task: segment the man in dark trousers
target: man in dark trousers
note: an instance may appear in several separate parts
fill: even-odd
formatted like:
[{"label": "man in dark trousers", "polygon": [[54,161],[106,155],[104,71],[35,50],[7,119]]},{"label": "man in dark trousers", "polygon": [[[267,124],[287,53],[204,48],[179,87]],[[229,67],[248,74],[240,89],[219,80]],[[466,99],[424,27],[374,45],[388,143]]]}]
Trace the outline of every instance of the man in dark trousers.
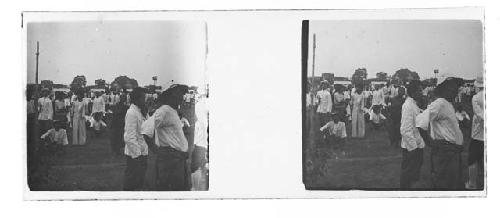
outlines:
[{"label": "man in dark trousers", "polygon": [[188,123],[178,115],[178,110],[183,101],[183,97],[188,92],[188,87],[184,85],[176,85],[174,84],[160,95],[158,100],[161,106],[154,112],[155,139],[155,143],[158,147],[156,164],[157,174],[157,187],[158,191],[186,191],[190,190],[188,176],[188,169],[187,160],[189,156],[188,151],[188,141],[185,136],[183,128]]},{"label": "man in dark trousers", "polygon": [[452,104],[457,94],[463,80],[456,78],[445,78],[435,89],[435,94],[437,98],[428,106],[429,114],[430,136],[432,139],[432,148],[431,153],[434,170],[433,178],[436,189],[445,190],[453,190],[460,189],[462,185],[460,175],[461,168],[460,163],[460,154],[463,149],[463,135],[460,129],[458,121],[455,115],[455,110]]}]

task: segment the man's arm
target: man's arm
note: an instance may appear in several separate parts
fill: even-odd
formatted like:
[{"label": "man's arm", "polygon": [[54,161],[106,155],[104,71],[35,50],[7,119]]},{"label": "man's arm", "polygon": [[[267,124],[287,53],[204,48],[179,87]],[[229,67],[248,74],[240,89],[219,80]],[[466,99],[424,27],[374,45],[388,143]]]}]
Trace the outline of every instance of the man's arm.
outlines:
[{"label": "man's arm", "polygon": [[417,148],[417,144],[416,139],[413,133],[414,123],[413,125],[413,120],[414,120],[411,108],[408,107],[408,105],[404,104],[402,110],[402,115],[400,131],[403,140],[407,146],[408,151],[415,150],[413,149]]},{"label": "man's arm", "polygon": [[138,139],[136,131],[137,131],[137,117],[132,114],[128,112],[127,113],[125,118],[124,137],[124,141],[127,148],[130,152],[131,157],[134,158],[138,157],[140,152],[139,150],[139,146]]}]

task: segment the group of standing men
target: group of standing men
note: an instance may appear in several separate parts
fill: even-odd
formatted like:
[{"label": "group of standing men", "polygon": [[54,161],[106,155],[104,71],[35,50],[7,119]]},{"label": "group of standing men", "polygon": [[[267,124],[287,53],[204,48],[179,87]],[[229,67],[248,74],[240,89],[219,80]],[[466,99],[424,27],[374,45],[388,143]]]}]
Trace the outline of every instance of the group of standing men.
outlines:
[{"label": "group of standing men", "polygon": [[[207,100],[208,94],[201,96],[195,100],[192,94],[189,104],[196,102],[195,111],[197,118],[195,124],[195,144],[191,149],[184,130],[191,125],[180,111],[180,106],[186,103],[186,95],[189,91],[186,85],[174,85],[159,95],[155,93],[147,93],[145,88],[135,88],[130,92],[99,92],[88,94],[78,90],[73,94],[55,93],[55,96],[50,94],[49,90],[43,89],[36,108],[32,93],[28,93],[28,125],[37,119],[40,127],[40,133],[44,133],[50,130],[54,133],[63,132],[66,138],[65,128],[72,128],[72,145],[85,145],[87,141],[87,128],[95,131],[95,135],[99,137],[104,127],[110,127],[109,136],[112,151],[117,154],[126,156],[123,190],[143,190],[148,155],[151,150],[155,153],[155,190],[206,190],[205,178],[198,178],[207,175],[208,152],[208,115]],[[196,177],[192,180],[195,171],[200,171]],[[55,139],[50,143],[61,143]],[[49,139],[63,138],[58,136]],[[188,158],[193,159],[188,163]],[[28,138],[33,137],[32,133]]]},{"label": "group of standing men", "polygon": [[[481,175],[484,170],[484,99],[483,76],[478,76],[473,86],[465,85],[462,79],[450,77],[443,77],[438,80],[436,87],[423,88],[420,80],[413,80],[406,84],[387,84],[387,86],[375,86],[374,90],[364,89],[362,84],[347,88],[340,86],[330,92],[331,86],[325,81],[321,82],[319,90],[315,94],[311,88],[306,96],[306,114],[310,120],[317,116],[321,127],[328,122],[329,114],[340,114],[341,119],[351,122],[351,138],[363,138],[365,134],[365,121],[370,120],[376,128],[378,123],[387,119],[386,126],[389,136],[391,147],[402,147],[402,159],[400,179],[400,187],[405,190],[414,188],[416,183],[420,178],[420,169],[423,163],[423,149],[427,144],[431,149],[431,164],[434,188],[445,190],[455,190],[464,188],[461,176],[461,155],[464,145],[463,129],[461,124],[463,115],[468,116],[461,108],[466,104],[472,105],[473,116],[471,128],[471,140],[468,153],[468,166],[469,173],[468,180],[464,187],[468,189],[482,189],[484,181]],[[306,128],[310,129],[312,124],[306,123]],[[465,97],[477,93],[471,98]]]}]

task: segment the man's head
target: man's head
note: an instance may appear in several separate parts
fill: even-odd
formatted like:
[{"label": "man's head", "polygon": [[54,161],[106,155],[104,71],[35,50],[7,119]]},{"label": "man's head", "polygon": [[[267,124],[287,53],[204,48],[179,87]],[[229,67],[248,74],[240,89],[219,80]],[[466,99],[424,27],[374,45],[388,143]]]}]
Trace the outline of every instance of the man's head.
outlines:
[{"label": "man's head", "polygon": [[43,90],[42,88],[41,95],[43,97],[48,97],[49,93],[50,93],[48,89],[44,88]]},{"label": "man's head", "polygon": [[337,124],[340,120],[340,115],[338,113],[335,113],[331,114],[331,117],[334,123]]},{"label": "man's head", "polygon": [[54,124],[54,128],[57,132],[58,131],[63,127],[64,123],[64,122],[57,120],[59,121],[55,121]]},{"label": "man's head", "polygon": [[145,91],[143,88],[137,87],[138,88],[134,88],[132,92],[130,94],[130,102],[135,105],[141,107],[145,105]]},{"label": "man's head", "polygon": [[439,83],[435,89],[435,95],[438,97],[443,98],[449,101],[450,102],[452,102],[454,98],[458,95],[459,87],[463,84],[463,80],[459,78],[450,77]]},{"label": "man's head", "polygon": [[181,85],[175,84],[160,94],[158,100],[161,105],[168,105],[177,110],[182,103],[184,98],[184,96],[188,91],[188,86],[184,85]]},{"label": "man's head", "polygon": [[407,88],[407,92],[408,96],[414,99],[418,99],[420,98],[422,94],[422,90],[421,83],[419,80],[411,80]]},{"label": "man's head", "polygon": [[77,97],[77,98],[80,102],[84,97],[84,91],[82,89],[78,89],[75,93]]}]

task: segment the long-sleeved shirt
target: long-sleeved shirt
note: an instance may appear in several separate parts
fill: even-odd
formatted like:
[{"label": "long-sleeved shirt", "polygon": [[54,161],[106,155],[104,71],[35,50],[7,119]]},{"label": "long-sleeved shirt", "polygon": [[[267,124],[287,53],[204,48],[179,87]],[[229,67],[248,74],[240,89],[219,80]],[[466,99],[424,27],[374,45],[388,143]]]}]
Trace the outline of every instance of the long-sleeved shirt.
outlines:
[{"label": "long-sleeved shirt", "polygon": [[330,121],[322,127],[321,126],[320,131],[324,131],[326,129],[328,130],[330,135],[334,135],[340,138],[346,138],[347,136],[346,130],[345,123],[340,121],[336,123],[335,123],[332,121]]},{"label": "long-sleeved shirt", "polygon": [[96,98],[93,101],[92,109],[92,113],[101,112],[105,112],[105,102],[102,96],[100,96]]},{"label": "long-sleeved shirt", "polygon": [[124,138],[125,145],[124,154],[133,158],[138,157],[142,155],[148,155],[148,147],[146,143],[144,138],[141,133],[141,129],[142,125],[145,120],[144,116],[142,114],[140,109],[136,105],[132,104],[128,110],[125,117]]},{"label": "long-sleeved shirt", "polygon": [[200,98],[196,103],[195,108],[196,119],[197,118],[195,125],[194,144],[198,146],[200,146],[206,148],[208,147],[208,123],[209,115],[208,100],[206,97],[202,97],[204,98]]},{"label": "long-sleeved shirt", "polygon": [[317,109],[317,112],[320,113],[330,113],[332,109],[332,104],[333,106],[331,95],[328,90],[322,90],[317,92],[317,97],[319,100],[319,105]]},{"label": "long-sleeved shirt", "polygon": [[309,93],[306,94],[306,107],[308,107],[313,106],[317,104],[317,102],[316,98],[312,97],[313,95],[313,94],[309,92]]},{"label": "long-sleeved shirt", "polygon": [[416,127],[419,128],[424,129],[422,130],[428,131],[429,127],[429,111],[430,110],[426,109],[424,111],[416,116]]},{"label": "long-sleeved shirt", "polygon": [[154,122],[156,135],[155,136],[155,144],[160,147],[170,147],[180,151],[185,152],[188,150],[188,143],[182,128],[184,124],[181,120],[176,110],[171,107],[167,105],[163,105],[155,111],[154,115]]},{"label": "long-sleeved shirt", "polygon": [[426,146],[417,128],[416,123],[416,118],[419,113],[420,115],[420,109],[417,105],[414,99],[407,97],[402,107],[402,114],[400,132],[402,137],[401,140],[401,147],[411,151],[417,148],[422,148]]},{"label": "long-sleeved shirt", "polygon": [[398,94],[398,88],[394,86],[393,85],[390,89],[390,97],[393,98],[397,96]]},{"label": "long-sleeved shirt", "polygon": [[40,137],[43,139],[44,139],[48,137],[51,141],[59,145],[68,145],[68,141],[66,131],[67,130],[63,129],[56,130],[53,128],[49,130],[48,131]]},{"label": "long-sleeved shirt", "polygon": [[472,127],[472,132],[471,137],[476,140],[484,141],[484,90],[482,90],[472,97],[472,106],[474,114],[473,118]]},{"label": "long-sleeved shirt", "polygon": [[382,89],[380,89],[373,92],[372,106],[373,105],[385,105],[385,103],[384,94]]},{"label": "long-sleeved shirt", "polygon": [[435,140],[445,140],[451,143],[459,145],[463,145],[463,135],[459,127],[458,120],[455,115],[455,111],[452,104],[443,98],[439,98],[434,101],[428,106],[429,112],[430,134],[431,138]]},{"label": "long-sleeved shirt", "polygon": [[43,97],[38,99],[39,114],[38,119],[41,120],[52,120],[53,118],[53,110],[52,101],[47,97]]}]

